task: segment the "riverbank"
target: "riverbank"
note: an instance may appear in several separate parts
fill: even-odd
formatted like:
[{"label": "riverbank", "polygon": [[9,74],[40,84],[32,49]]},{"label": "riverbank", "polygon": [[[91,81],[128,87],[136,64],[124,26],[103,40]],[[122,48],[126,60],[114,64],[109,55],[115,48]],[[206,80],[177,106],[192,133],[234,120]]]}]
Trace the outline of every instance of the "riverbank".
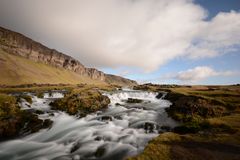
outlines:
[{"label": "riverbank", "polygon": [[145,149],[143,153],[135,157],[128,159],[135,159],[139,160],[148,159],[159,159],[168,160],[172,159],[176,160],[185,159],[190,160],[194,159],[198,160],[207,159],[240,159],[240,112],[239,108],[240,102],[240,87],[235,85],[231,86],[198,86],[154,85],[149,84],[145,85],[136,86],[135,89],[138,89],[152,91],[166,91],[169,93],[165,98],[171,101],[172,105],[167,110],[169,116],[183,124],[174,128],[172,132],[161,134],[150,142]]},{"label": "riverbank", "polygon": [[25,110],[21,110],[21,108],[18,103],[19,103],[20,99],[22,98],[26,100],[30,103],[31,103],[32,99],[28,96],[20,96],[16,97],[0,93],[0,140],[6,140],[11,138],[15,138],[18,136],[26,135],[27,134],[34,133],[40,130],[40,129],[47,128],[51,126],[52,122],[50,119],[44,119],[46,120],[39,119],[37,114],[35,113],[37,112],[32,112]]},{"label": "riverbank", "polygon": [[42,129],[51,127],[52,121],[48,119],[43,120],[38,118],[38,114],[43,114],[43,111],[37,110],[32,109],[26,110],[22,110],[20,104],[22,101],[26,101],[29,108],[31,108],[32,98],[29,94],[34,95],[42,99],[45,93],[50,93],[58,91],[63,91],[66,96],[60,99],[56,100],[56,102],[52,102],[52,109],[61,110],[73,115],[77,115],[81,110],[81,116],[84,116],[88,113],[94,112],[103,108],[106,108],[110,102],[108,98],[102,95],[98,90],[103,90],[107,91],[114,90],[119,86],[109,85],[89,85],[85,84],[73,85],[62,84],[58,85],[42,84],[28,84],[30,85],[8,86],[1,86],[0,91],[0,140],[5,140],[9,139],[14,138],[36,132]]}]

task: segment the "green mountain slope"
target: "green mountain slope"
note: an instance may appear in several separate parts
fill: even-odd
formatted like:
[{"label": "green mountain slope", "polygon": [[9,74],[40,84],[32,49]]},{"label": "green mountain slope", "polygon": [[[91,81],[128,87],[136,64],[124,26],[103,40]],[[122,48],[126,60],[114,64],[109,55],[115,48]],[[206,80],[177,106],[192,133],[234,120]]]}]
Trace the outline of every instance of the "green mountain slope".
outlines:
[{"label": "green mountain slope", "polygon": [[39,62],[32,61],[28,59],[18,56],[7,53],[1,49],[0,50],[0,84],[10,85],[27,84],[33,83],[50,84],[57,84],[61,83],[68,84],[91,83],[98,84],[104,84],[105,82],[94,80],[90,78],[82,76],[74,72],[60,68],[55,67]]},{"label": "green mountain slope", "polygon": [[113,84],[125,86],[130,86],[135,85],[138,83],[129,79],[114,75],[105,74],[105,73],[94,68],[89,68],[85,67],[82,63],[72,57],[69,56],[54,49],[51,49],[38,42],[35,41],[19,33],[0,27],[0,85],[8,85],[29,84],[33,83],[44,84],[57,84],[61,83],[68,84],[77,84],[81,83],[100,84]]}]

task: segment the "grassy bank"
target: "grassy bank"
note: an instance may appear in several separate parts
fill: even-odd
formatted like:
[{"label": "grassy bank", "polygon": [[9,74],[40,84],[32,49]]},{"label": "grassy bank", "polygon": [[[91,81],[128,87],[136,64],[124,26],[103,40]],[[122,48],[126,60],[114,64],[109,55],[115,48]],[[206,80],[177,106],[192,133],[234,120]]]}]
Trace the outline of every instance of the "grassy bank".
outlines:
[{"label": "grassy bank", "polygon": [[[20,107],[17,102],[17,98],[12,96],[1,93],[0,94],[0,140],[4,140],[25,134],[33,133],[43,128],[47,128],[52,124],[51,120],[48,119],[44,120],[38,119],[37,115],[31,112],[29,112],[25,110],[21,110]],[[28,97],[22,97],[24,98],[30,100]]]},{"label": "grassy bank", "polygon": [[174,119],[182,123],[181,125],[173,129],[171,133],[165,133],[160,135],[156,138],[149,142],[143,153],[130,159],[144,160],[149,159],[155,160],[160,159],[164,160],[177,159],[195,160],[210,159],[240,159],[240,91],[240,86],[235,85],[227,86],[193,86],[161,85],[154,85],[148,84],[144,85],[136,86],[135,89],[154,91],[165,91],[169,92],[165,98],[169,100],[173,103],[170,108],[167,109],[168,114]]},{"label": "grassy bank", "polygon": [[[54,90],[65,90],[67,95],[63,98],[56,101],[51,105],[53,109],[65,111],[70,114],[76,115],[81,112],[81,116],[85,115],[88,113],[94,112],[101,109],[106,107],[110,103],[109,99],[101,94],[98,90],[102,90],[109,91],[114,90],[120,86],[97,84],[99,85],[81,84],[76,85],[62,84],[57,85],[47,84],[24,84],[26,85],[10,86],[1,86],[0,91],[0,140],[4,140],[25,134],[26,133],[31,133],[36,132],[42,128],[46,128],[51,125],[51,121],[38,119],[37,113],[31,112],[26,111],[28,110],[21,110],[18,102],[21,98],[25,99],[29,104],[33,103],[31,97],[21,93],[26,92],[31,92],[37,96],[42,97],[44,92],[50,92]],[[16,96],[9,95],[12,93],[20,93],[20,95]]]}]

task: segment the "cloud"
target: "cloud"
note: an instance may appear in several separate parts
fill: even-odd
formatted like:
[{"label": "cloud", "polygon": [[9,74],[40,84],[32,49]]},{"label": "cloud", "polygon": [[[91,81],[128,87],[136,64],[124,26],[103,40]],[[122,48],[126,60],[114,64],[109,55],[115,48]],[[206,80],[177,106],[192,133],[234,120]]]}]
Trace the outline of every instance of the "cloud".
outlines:
[{"label": "cloud", "polygon": [[223,13],[221,12],[209,22],[203,22],[202,25],[201,29],[199,31],[198,35],[196,36],[195,43],[192,43],[192,44],[187,51],[190,57],[191,58],[195,59],[196,58],[213,57],[224,54],[234,51],[238,48],[239,48],[240,42],[240,13],[238,12],[232,11],[228,13]]},{"label": "cloud", "polygon": [[236,45],[240,45],[240,39],[239,12],[219,13],[216,17],[209,21],[205,20],[207,14],[204,8],[196,4],[191,0],[100,0],[81,0],[77,1],[73,0],[43,0],[39,1],[35,0],[23,0],[19,1],[11,0],[2,0],[0,7],[0,25],[5,26],[11,29],[21,32],[34,39],[68,54],[78,59],[84,64],[91,67],[108,67],[115,68],[122,67],[139,68],[143,71],[150,72],[157,70],[161,66],[178,57],[191,58],[200,58],[217,56],[226,53]]},{"label": "cloud", "polygon": [[173,73],[166,75],[160,78],[167,79],[173,79],[177,80],[181,82],[185,82],[190,83],[198,82],[205,79],[216,76],[232,76],[239,75],[239,72],[235,71],[217,71],[210,67],[206,66],[197,66],[197,67],[176,73],[173,74]]}]

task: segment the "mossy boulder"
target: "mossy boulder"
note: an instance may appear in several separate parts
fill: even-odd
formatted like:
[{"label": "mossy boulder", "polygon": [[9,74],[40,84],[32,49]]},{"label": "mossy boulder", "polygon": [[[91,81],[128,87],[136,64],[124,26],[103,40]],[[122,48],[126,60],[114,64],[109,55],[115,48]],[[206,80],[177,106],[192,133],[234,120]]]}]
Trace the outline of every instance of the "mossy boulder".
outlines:
[{"label": "mossy boulder", "polygon": [[144,100],[133,98],[128,98],[126,102],[129,103],[142,103],[143,101]]},{"label": "mossy boulder", "polygon": [[21,98],[25,100],[30,104],[32,104],[32,97],[28,95],[24,94],[21,95],[17,97],[17,101],[20,101],[21,99]]},{"label": "mossy boulder", "polygon": [[166,110],[169,116],[178,121],[183,122],[182,125],[176,127],[172,130],[176,133],[182,134],[193,133],[197,133],[201,131],[203,132],[214,133],[233,133],[237,131],[232,128],[226,124],[212,124],[208,122],[208,119],[214,117],[221,117],[227,114],[228,110],[218,102],[214,101],[215,100],[208,99],[201,97],[170,92],[165,98],[171,101],[172,105],[168,108]]},{"label": "mossy boulder", "polygon": [[71,115],[76,115],[85,116],[86,114],[94,112],[107,107],[110,102],[110,99],[106,96],[102,95],[99,91],[95,90],[86,90],[78,92],[73,92],[67,95],[63,98],[57,100],[49,104],[52,106],[52,109],[57,110],[65,111]]},{"label": "mossy boulder", "polygon": [[169,108],[166,109],[169,115],[173,118],[177,120],[183,121],[190,117],[199,116],[203,118],[215,117],[219,117],[225,114],[226,112],[226,108],[218,104],[211,100],[196,96],[191,96],[177,93],[173,93],[171,92],[167,94],[165,98],[168,100],[169,100],[173,103],[172,104]]},{"label": "mossy boulder", "polygon": [[45,128],[50,126],[45,124],[44,125],[44,121],[40,119],[38,119],[38,116],[33,113],[29,112],[26,110],[21,110],[17,103],[17,99],[15,97],[4,94],[0,94],[0,140],[4,140],[8,138],[10,138],[23,134],[36,132],[42,128]]},{"label": "mossy boulder", "polygon": [[44,92],[37,92],[36,95],[38,98],[44,98]]}]

